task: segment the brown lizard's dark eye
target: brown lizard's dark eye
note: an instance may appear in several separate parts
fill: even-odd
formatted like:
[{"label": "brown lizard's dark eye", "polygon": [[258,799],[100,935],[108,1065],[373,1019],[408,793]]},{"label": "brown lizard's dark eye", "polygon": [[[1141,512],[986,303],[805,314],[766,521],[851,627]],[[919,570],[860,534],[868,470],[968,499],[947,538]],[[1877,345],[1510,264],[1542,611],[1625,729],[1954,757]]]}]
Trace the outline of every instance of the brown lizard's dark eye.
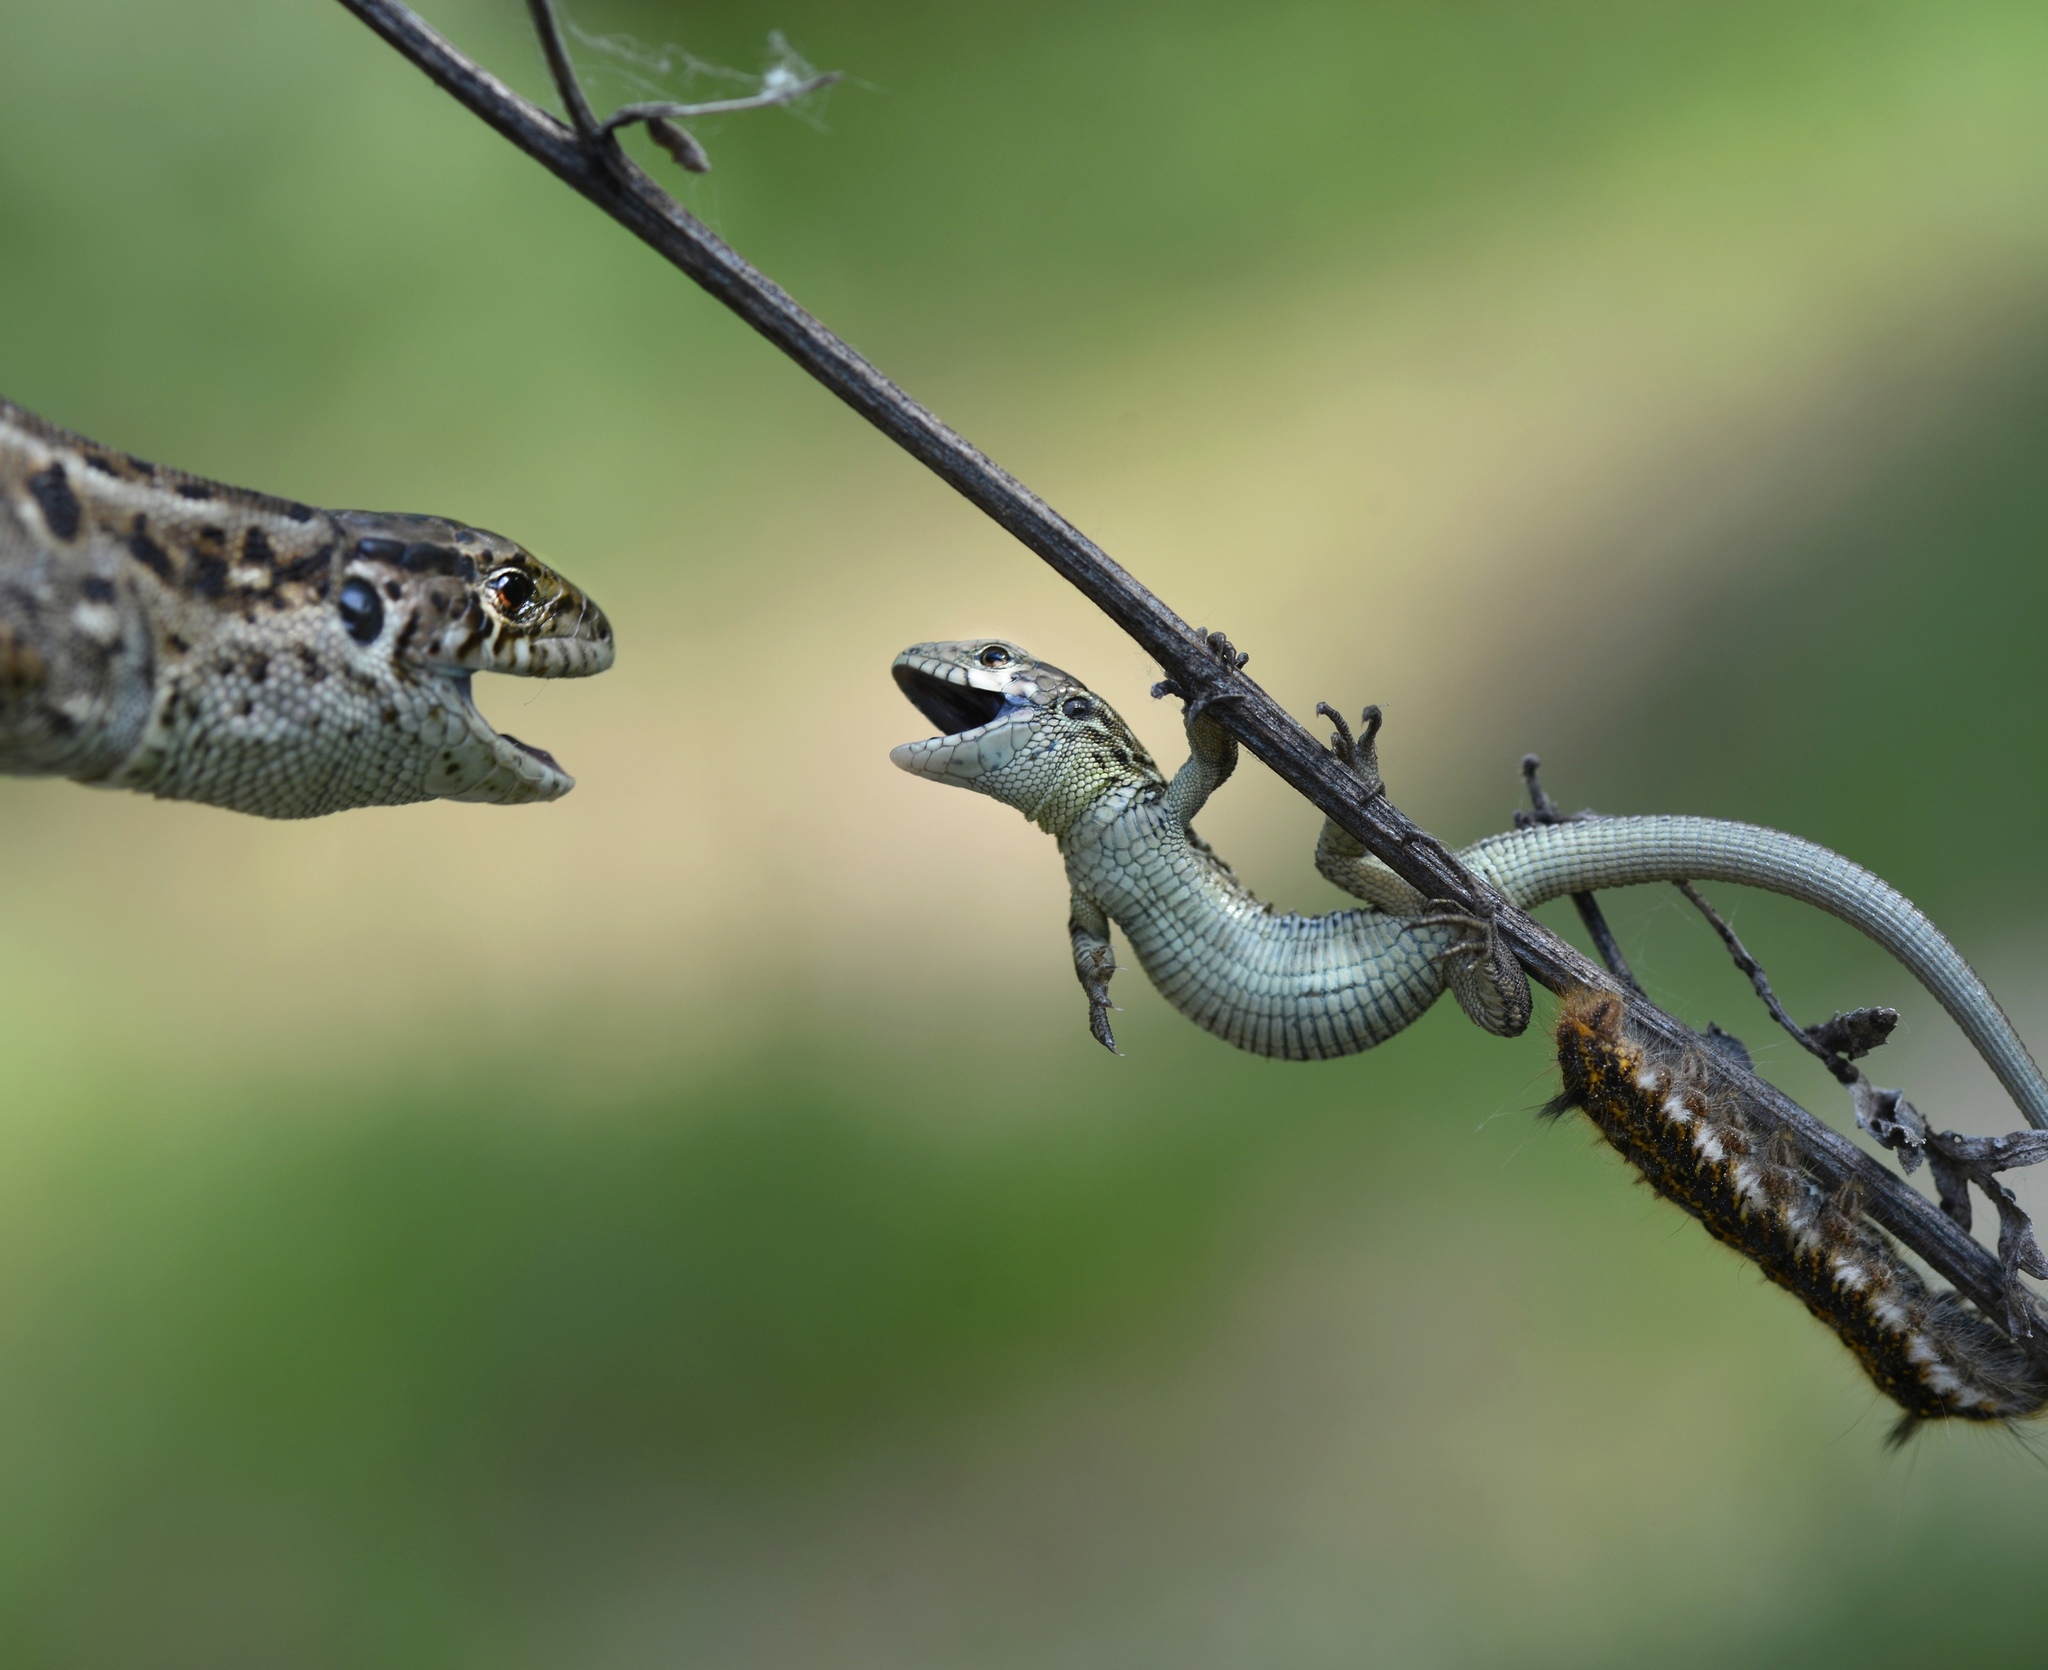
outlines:
[{"label": "brown lizard's dark eye", "polygon": [[529,575],[518,569],[505,569],[494,575],[487,583],[487,589],[496,607],[508,615],[517,616],[530,606],[536,594],[536,585]]},{"label": "brown lizard's dark eye", "polygon": [[979,659],[982,665],[992,668],[1007,666],[1012,660],[1010,653],[1000,645],[990,645],[981,652]]},{"label": "brown lizard's dark eye", "polygon": [[1088,718],[1093,711],[1092,704],[1083,698],[1070,698],[1062,704],[1062,711],[1067,717],[1078,720]]},{"label": "brown lizard's dark eye", "polygon": [[367,645],[373,642],[380,636],[384,621],[384,606],[374,586],[360,577],[349,577],[341,586],[337,600],[337,609],[345,629],[356,642]]}]

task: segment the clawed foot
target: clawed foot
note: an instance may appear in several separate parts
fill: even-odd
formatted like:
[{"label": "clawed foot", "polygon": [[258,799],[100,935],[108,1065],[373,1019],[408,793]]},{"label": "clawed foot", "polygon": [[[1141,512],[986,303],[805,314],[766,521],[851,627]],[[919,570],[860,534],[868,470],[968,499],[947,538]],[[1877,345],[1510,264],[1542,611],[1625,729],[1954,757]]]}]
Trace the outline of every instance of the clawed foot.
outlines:
[{"label": "clawed foot", "polygon": [[1116,971],[1113,952],[1105,945],[1076,956],[1076,970],[1089,1004],[1089,1025],[1092,1036],[1113,1054],[1120,1055],[1108,1017],[1116,1007],[1109,998],[1108,981]]},{"label": "clawed foot", "polygon": [[1114,1055],[1122,1054],[1115,1040],[1108,1016],[1115,1007],[1105,999],[1098,1001],[1091,999],[1089,1021],[1090,1030],[1094,1039]]},{"label": "clawed foot", "polygon": [[1514,1037],[1525,1031],[1533,1015],[1533,1000],[1526,974],[1501,937],[1496,921],[1460,910],[1447,901],[1437,901],[1431,912],[1408,919],[1411,927],[1435,926],[1461,929],[1461,937],[1435,954],[1437,960],[1449,963],[1448,984],[1463,1010],[1474,1023],[1495,1036]]},{"label": "clawed foot", "polygon": [[[1184,722],[1192,726],[1215,704],[1242,699],[1242,692],[1212,686],[1191,692],[1181,681],[1169,678],[1157,682],[1150,688],[1153,699],[1171,696],[1181,699],[1185,704]],[[1220,670],[1225,674],[1233,674],[1248,664],[1248,653],[1238,652],[1225,634],[1198,627],[1197,631]]]},{"label": "clawed foot", "polygon": [[1460,910],[1448,901],[1432,901],[1433,908],[1427,913],[1410,917],[1406,925],[1412,927],[1446,927],[1460,929],[1463,936],[1433,954],[1435,960],[1463,959],[1468,960],[1488,954],[1497,938],[1497,931],[1491,919]]},{"label": "clawed foot", "polygon": [[1329,704],[1319,702],[1315,711],[1336,726],[1329,745],[1333,755],[1364,783],[1368,797],[1385,791],[1376,754],[1376,739],[1383,722],[1383,712],[1377,704],[1367,706],[1361,714],[1362,732],[1356,737],[1341,713]]}]

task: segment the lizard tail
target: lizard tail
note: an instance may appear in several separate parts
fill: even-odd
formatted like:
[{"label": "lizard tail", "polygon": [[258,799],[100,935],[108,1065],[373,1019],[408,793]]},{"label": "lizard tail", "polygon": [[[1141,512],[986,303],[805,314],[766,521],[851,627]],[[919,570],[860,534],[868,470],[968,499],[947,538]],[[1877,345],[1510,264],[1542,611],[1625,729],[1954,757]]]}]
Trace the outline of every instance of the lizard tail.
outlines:
[{"label": "lizard tail", "polygon": [[1884,880],[1830,850],[1786,833],[1749,825],[1693,816],[1592,818],[1508,832],[1480,841],[1460,854],[1467,866],[1524,909],[1575,892],[1675,880],[1731,882],[1776,892],[1818,907],[1866,934],[1905,965],[1950,1014],[2034,1127],[2048,1128],[2048,1082],[1983,981],[1926,915]]}]

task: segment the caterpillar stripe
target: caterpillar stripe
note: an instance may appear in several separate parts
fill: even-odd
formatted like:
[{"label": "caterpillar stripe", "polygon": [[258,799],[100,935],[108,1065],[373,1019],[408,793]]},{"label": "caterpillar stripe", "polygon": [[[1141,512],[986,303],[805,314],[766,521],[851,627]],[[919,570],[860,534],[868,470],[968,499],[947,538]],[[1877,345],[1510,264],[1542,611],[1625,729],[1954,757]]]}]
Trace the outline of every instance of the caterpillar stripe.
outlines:
[{"label": "caterpillar stripe", "polygon": [[1896,1444],[1930,1420],[2007,1421],[2036,1414],[2048,1405],[2048,1376],[1958,1294],[1932,1290],[1884,1233],[1864,1219],[1853,1186],[1830,1194],[1806,1173],[1789,1134],[1759,1135],[1736,1097],[1709,1085],[1699,1062],[1658,1053],[1627,1034],[1622,1000],[1610,993],[1586,989],[1566,996],[1555,1031],[1563,1089],[1546,1114],[1580,1108],[1656,1194],[1674,1202],[1798,1299],[1840,1338],[1878,1388],[1905,1412],[1891,1436]]}]

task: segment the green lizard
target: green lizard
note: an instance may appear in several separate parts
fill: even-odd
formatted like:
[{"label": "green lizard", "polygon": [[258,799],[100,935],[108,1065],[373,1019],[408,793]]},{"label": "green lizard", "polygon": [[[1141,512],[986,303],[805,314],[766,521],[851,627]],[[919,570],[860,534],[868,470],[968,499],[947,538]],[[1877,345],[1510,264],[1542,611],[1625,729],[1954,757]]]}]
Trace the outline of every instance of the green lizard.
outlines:
[{"label": "green lizard", "polygon": [[[1527,980],[1488,924],[1425,900],[1334,823],[1325,823],[1316,851],[1317,869],[1365,906],[1312,916],[1276,912],[1252,895],[1192,828],[1194,818],[1236,766],[1237,744],[1219,724],[1197,710],[1188,726],[1190,757],[1169,782],[1118,714],[1078,680],[1007,641],[980,639],[915,645],[897,657],[892,674],[905,695],[945,734],[895,748],[891,760],[913,774],[983,792],[1021,811],[1058,840],[1071,888],[1069,935],[1095,1038],[1114,1051],[1108,984],[1117,967],[1108,931],[1115,921],[1158,990],[1186,1017],[1244,1050],[1285,1059],[1319,1059],[1364,1051],[1407,1027],[1448,987],[1477,1024],[1501,1036],[1520,1033],[1532,1014]],[[1823,847],[1770,829],[1695,817],[1628,817],[1549,824],[1491,836],[1458,854],[1463,864],[1523,909],[1570,893],[1676,879],[1739,882],[1804,900],[1857,927],[1901,960],[1954,1018],[2034,1125],[2048,1125],[2048,1083],[1990,993],[1952,945],[1914,905],[1876,876]],[[1370,735],[1357,747],[1339,738],[1355,769],[1377,782]]]},{"label": "green lizard", "polygon": [[602,672],[614,660],[612,632],[602,612],[578,589],[509,539],[431,516],[321,510],[200,479],[116,453],[0,400],[0,774],[58,776],[284,819],[440,798],[510,804],[559,798],[574,782],[547,752],[495,732],[474,707],[469,681],[477,670],[561,678]]}]

